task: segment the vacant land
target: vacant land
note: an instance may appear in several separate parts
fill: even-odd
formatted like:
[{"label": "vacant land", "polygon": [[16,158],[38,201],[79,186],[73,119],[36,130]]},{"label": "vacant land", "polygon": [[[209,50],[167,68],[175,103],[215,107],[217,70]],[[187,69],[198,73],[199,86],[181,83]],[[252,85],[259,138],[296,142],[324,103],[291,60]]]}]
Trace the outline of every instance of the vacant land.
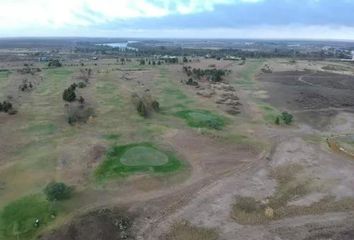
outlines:
[{"label": "vacant land", "polygon": [[[184,64],[141,64],[141,59],[131,58],[123,64],[115,58],[92,60],[66,60],[61,67],[48,67],[47,63],[29,62],[25,67],[23,62],[13,62],[0,72],[0,102],[10,101],[17,114],[0,113],[0,239],[41,239],[45,240],[68,239],[263,239],[350,239],[353,235],[354,187],[354,158],[339,149],[353,150],[353,142],[350,134],[354,129],[353,115],[351,109],[354,105],[354,78],[352,66],[345,63],[338,63],[298,61],[294,63],[276,59],[248,59],[243,62],[200,58],[194,57]],[[65,183],[74,190],[69,199],[55,201],[45,196],[44,189],[53,181]],[[283,112],[295,116],[288,124],[281,118]],[[333,138],[336,148],[329,144]]]}]

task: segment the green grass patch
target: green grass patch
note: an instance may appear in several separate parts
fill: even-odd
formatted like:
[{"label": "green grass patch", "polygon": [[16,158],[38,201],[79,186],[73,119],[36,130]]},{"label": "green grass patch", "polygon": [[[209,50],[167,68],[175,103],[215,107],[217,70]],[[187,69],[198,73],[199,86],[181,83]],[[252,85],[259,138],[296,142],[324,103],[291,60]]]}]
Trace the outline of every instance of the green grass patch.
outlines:
[{"label": "green grass patch", "polygon": [[74,72],[70,69],[63,67],[61,68],[48,69],[46,70],[49,77],[54,77],[52,76],[59,77],[67,77],[73,73]]},{"label": "green grass patch", "polygon": [[275,123],[276,119],[281,113],[275,108],[267,104],[260,104],[257,106],[259,106],[263,113],[263,117],[266,122],[273,124]]},{"label": "green grass patch", "polygon": [[176,116],[185,119],[189,126],[196,128],[204,128],[220,130],[225,126],[225,119],[222,117],[210,112],[206,110],[187,110],[183,111],[176,112]]},{"label": "green grass patch", "polygon": [[264,61],[260,60],[255,60],[257,61],[247,61],[246,65],[240,70],[239,74],[240,76],[235,83],[240,84],[238,85],[243,85],[244,87],[249,86],[254,84],[254,77],[261,67]]},{"label": "green grass patch", "polygon": [[97,180],[103,180],[118,177],[123,177],[132,174],[142,172],[149,173],[163,173],[174,172],[182,167],[182,163],[172,152],[164,151],[149,143],[140,143],[136,144],[132,144],[120,146],[114,146],[107,152],[105,161],[98,167],[95,173]]},{"label": "green grass patch", "polygon": [[125,165],[128,166],[161,166],[167,163],[168,163],[168,156],[165,154],[153,148],[145,146],[134,146],[136,147],[129,148],[121,157],[120,162]]},{"label": "green grass patch", "polygon": [[27,128],[26,131],[33,134],[42,135],[49,135],[55,133],[57,131],[57,127],[54,124],[50,123],[43,123],[39,124],[33,125]]},{"label": "green grass patch", "polygon": [[9,75],[10,72],[8,71],[0,71],[0,80],[7,79]]},{"label": "green grass patch", "polygon": [[[1,213],[0,218],[0,228],[1,234],[4,238],[9,240],[14,239],[30,239],[42,228],[52,220],[52,215],[55,215],[55,213],[51,207],[49,202],[45,200],[43,196],[39,195],[33,195],[24,197],[11,203],[4,207]],[[37,218],[39,221],[36,226],[36,222]]]},{"label": "green grass patch", "polygon": [[103,138],[110,141],[117,141],[121,136],[118,134],[106,134],[108,135],[104,135]]}]

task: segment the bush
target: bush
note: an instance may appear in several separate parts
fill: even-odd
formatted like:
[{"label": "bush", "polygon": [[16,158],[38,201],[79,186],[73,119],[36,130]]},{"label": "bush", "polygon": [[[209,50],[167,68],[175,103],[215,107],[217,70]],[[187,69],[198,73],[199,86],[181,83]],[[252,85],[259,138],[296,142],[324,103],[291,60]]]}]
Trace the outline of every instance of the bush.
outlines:
[{"label": "bush", "polygon": [[59,182],[51,182],[45,187],[44,192],[46,196],[48,201],[58,201],[68,199],[71,197],[72,191],[72,187],[67,186],[65,183]]},{"label": "bush", "polygon": [[0,112],[6,112],[6,113],[10,112],[13,108],[12,104],[10,102],[4,101],[2,102],[4,103],[0,103]]},{"label": "bush", "polygon": [[80,104],[82,104],[86,101],[85,100],[81,95],[78,100]]},{"label": "bush", "polygon": [[160,110],[160,106],[158,101],[154,100],[151,104],[154,111],[159,112]]},{"label": "bush", "polygon": [[281,116],[283,121],[284,121],[285,124],[290,125],[292,123],[293,119],[293,115],[287,112],[283,112]]},{"label": "bush", "polygon": [[59,60],[55,59],[57,60],[53,60],[49,61],[48,66],[49,67],[61,67],[62,65]]},{"label": "bush", "polygon": [[139,103],[137,105],[137,110],[139,114],[140,115],[144,117],[147,117],[148,116],[148,112],[144,103],[142,102],[144,101],[139,101]]},{"label": "bush", "polygon": [[79,88],[85,88],[87,85],[83,82],[79,82],[78,85]]},{"label": "bush", "polygon": [[252,213],[257,211],[262,208],[260,202],[255,199],[256,198],[250,197],[243,197],[239,196],[238,198],[237,196],[237,200],[235,204],[235,208],[241,211],[243,211],[247,213]]},{"label": "bush", "polygon": [[76,100],[76,96],[75,89],[71,88],[73,87],[68,87],[70,88],[64,90],[63,95],[63,100],[68,102],[72,102]]},{"label": "bush", "polygon": [[89,119],[95,115],[94,113],[94,109],[93,108],[88,106],[85,104],[77,104],[75,103],[68,106],[67,107],[67,120],[70,125],[74,125],[76,123],[87,123]]},{"label": "bush", "polygon": [[137,111],[141,117],[147,117],[149,116],[154,112],[159,112],[160,110],[160,105],[158,101],[152,97],[150,93],[148,92],[146,92],[142,94],[138,94],[136,93],[132,94],[132,100],[133,102],[136,106]]}]

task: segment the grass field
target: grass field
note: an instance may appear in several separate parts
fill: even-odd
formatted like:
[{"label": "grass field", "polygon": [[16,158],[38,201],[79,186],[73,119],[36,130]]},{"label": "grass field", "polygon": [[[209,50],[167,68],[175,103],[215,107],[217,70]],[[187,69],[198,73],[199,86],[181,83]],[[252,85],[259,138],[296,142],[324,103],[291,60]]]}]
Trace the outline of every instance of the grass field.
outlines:
[{"label": "grass field", "polygon": [[237,78],[234,82],[240,86],[245,89],[252,89],[252,85],[256,84],[255,83],[254,79],[256,74],[259,70],[263,64],[265,62],[262,60],[250,60],[246,62],[246,63],[241,69],[238,74],[239,74]]},{"label": "grass field", "polygon": [[141,143],[137,144],[132,144],[112,147],[107,153],[105,161],[100,165],[96,171],[96,176],[98,180],[104,180],[116,177],[120,177],[129,175],[133,173],[142,172],[161,173],[165,173],[177,171],[182,167],[182,163],[172,152],[162,151],[152,144],[148,143]]},{"label": "grass field", "polygon": [[196,128],[207,128],[211,129],[220,130],[225,126],[225,119],[209,111],[205,110],[186,110],[184,111],[180,111],[176,113],[177,116],[181,118],[185,119],[189,126]]},{"label": "grass field", "polygon": [[[126,65],[114,66],[115,58],[104,64],[98,60],[98,66],[91,64],[93,74],[86,88],[77,90],[77,95],[84,97],[86,102],[94,109],[95,115],[85,124],[69,125],[62,96],[63,90],[67,88],[74,82],[78,82],[80,67],[67,66],[60,68],[42,69],[43,80],[24,96],[16,115],[4,120],[0,133],[4,136],[1,159],[0,178],[0,209],[4,236],[14,239],[28,240],[47,229],[53,229],[71,218],[78,210],[87,209],[104,203],[111,204],[122,196],[128,198],[125,193],[130,191],[137,196],[142,192],[157,191],[168,191],[182,182],[188,182],[193,171],[192,164],[197,164],[201,175],[205,165],[219,164],[219,156],[210,159],[206,156],[197,158],[199,153],[194,152],[193,145],[200,140],[214,146],[214,140],[230,149],[230,144],[236,144],[243,151],[252,151],[256,144],[252,136],[252,123],[247,122],[245,116],[229,117],[210,100],[201,98],[190,88],[181,82],[178,73],[183,65],[146,66],[142,67],[133,62]],[[60,213],[55,219],[50,216],[54,212],[41,194],[44,187],[53,180],[62,181],[71,186],[75,186],[75,193],[72,199],[60,205]],[[148,118],[140,117],[132,101],[132,93],[147,91],[160,102],[161,111],[153,114]],[[171,239],[217,239],[217,232],[213,229],[195,227],[188,225],[176,225],[174,234]],[[259,60],[251,60],[240,71],[242,80],[231,79],[230,82],[242,87],[253,86],[253,76],[261,64]],[[9,78],[0,72],[0,86],[5,86]],[[233,156],[220,163],[234,167]],[[36,218],[40,219],[40,227],[34,227],[33,222]],[[128,71],[132,80],[122,78]],[[201,179],[206,176],[202,175],[194,179]],[[197,162],[187,162],[196,158]],[[2,88],[1,94],[7,94]]]},{"label": "grass field", "polygon": [[[0,214],[0,239],[9,239],[7,240],[16,239],[31,239],[39,230],[43,228],[51,221],[52,221],[56,214],[55,210],[48,201],[45,200],[43,196],[39,195],[31,195],[17,200],[5,206]],[[36,220],[38,220],[38,224],[36,226]]]}]

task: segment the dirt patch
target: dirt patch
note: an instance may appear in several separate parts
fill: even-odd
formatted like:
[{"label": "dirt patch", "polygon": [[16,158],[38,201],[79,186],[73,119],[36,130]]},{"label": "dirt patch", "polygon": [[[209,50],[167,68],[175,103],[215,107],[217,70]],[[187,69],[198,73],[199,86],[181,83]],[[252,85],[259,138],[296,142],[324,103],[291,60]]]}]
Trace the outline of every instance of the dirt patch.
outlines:
[{"label": "dirt patch", "polygon": [[274,231],[281,239],[294,240],[350,240],[354,239],[354,219],[351,217],[343,219],[337,219],[333,216],[332,219],[324,217],[328,221],[324,222],[310,223],[306,223],[300,226],[286,226],[275,229]]},{"label": "dirt patch", "polygon": [[131,231],[132,221],[131,217],[119,210],[103,209],[89,213],[74,220],[69,224],[64,226],[59,229],[39,238],[41,240],[95,240],[99,239],[122,240],[134,239]]},{"label": "dirt patch", "polygon": [[[325,120],[319,126],[317,120],[322,119],[330,119],[337,114],[337,110],[346,110],[346,109],[354,106],[354,76],[345,75],[323,72],[299,71],[288,71],[286,72],[278,72],[267,74],[262,74],[258,79],[262,85],[268,92],[269,99],[264,100],[280,109],[288,109],[297,114],[298,119],[303,119],[316,129],[328,124]],[[317,114],[312,114],[313,110]],[[314,122],[310,120],[314,118]]]},{"label": "dirt patch", "polygon": [[95,144],[89,151],[89,155],[88,153],[89,159],[88,164],[90,168],[92,164],[93,165],[94,165],[100,162],[102,159],[107,150],[106,147],[103,146],[99,144]]},{"label": "dirt patch", "polygon": [[248,145],[237,145],[237,146],[224,143],[224,144],[220,141],[199,135],[190,131],[191,132],[183,131],[177,131],[167,134],[165,138],[167,142],[171,144],[175,149],[189,160],[195,170],[202,168],[204,173],[209,172],[214,174],[236,166],[242,163],[242,159],[256,158],[257,150]]}]

